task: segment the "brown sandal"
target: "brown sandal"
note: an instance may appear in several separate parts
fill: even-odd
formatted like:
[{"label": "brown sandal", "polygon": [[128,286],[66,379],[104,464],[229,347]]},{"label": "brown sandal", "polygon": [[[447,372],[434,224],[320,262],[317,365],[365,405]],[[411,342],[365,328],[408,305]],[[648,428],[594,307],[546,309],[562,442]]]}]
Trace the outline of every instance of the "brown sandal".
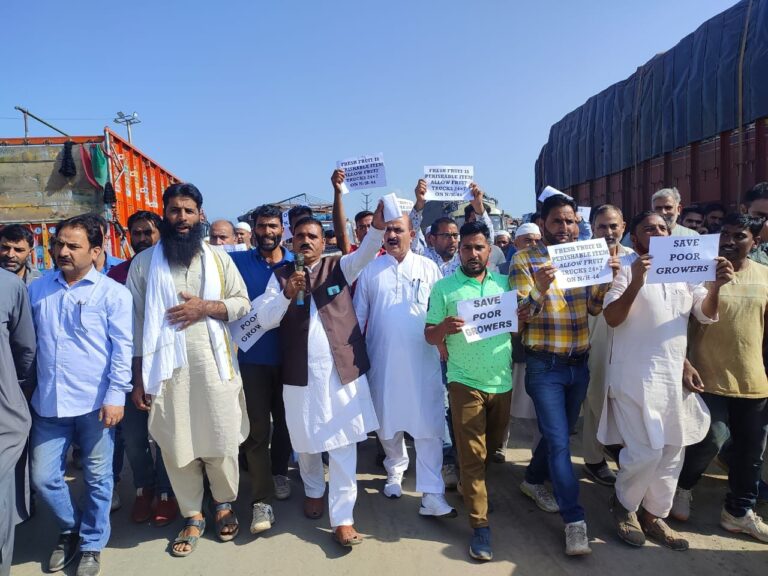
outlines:
[{"label": "brown sandal", "polygon": [[323,498],[315,498],[305,497],[304,502],[304,513],[307,518],[312,519],[318,519],[323,516],[324,506],[324,502]]},{"label": "brown sandal", "polygon": [[355,530],[354,526],[338,526],[333,532],[333,539],[342,546],[346,547],[350,547],[361,544],[363,541],[363,537]]}]

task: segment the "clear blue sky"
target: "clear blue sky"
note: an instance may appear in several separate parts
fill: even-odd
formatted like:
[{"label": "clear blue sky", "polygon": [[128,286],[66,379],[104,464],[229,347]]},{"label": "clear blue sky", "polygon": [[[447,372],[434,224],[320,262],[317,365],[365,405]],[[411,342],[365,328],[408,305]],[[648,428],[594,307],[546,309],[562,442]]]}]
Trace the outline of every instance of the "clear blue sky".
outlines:
[{"label": "clear blue sky", "polygon": [[[388,0],[384,2],[312,0],[202,2],[134,0],[128,3],[93,1],[3,0],[0,6],[4,55],[0,83],[0,137],[23,136],[23,124],[13,105],[22,105],[72,134],[94,134],[111,122],[117,111],[138,112],[143,122],[134,128],[134,143],[171,171],[201,188],[208,217],[233,217],[257,205],[304,192],[331,199],[329,177],[338,159],[383,151],[390,187],[374,193],[397,190],[409,198],[425,164],[474,164],[476,181],[514,215],[533,208],[534,163],[551,125],[595,93],[624,78],[657,53],[667,50],[707,19],[734,4],[735,0],[552,1],[486,0]],[[361,208],[359,192],[347,199],[349,214]],[[34,136],[51,134],[39,124],[32,127]]]}]

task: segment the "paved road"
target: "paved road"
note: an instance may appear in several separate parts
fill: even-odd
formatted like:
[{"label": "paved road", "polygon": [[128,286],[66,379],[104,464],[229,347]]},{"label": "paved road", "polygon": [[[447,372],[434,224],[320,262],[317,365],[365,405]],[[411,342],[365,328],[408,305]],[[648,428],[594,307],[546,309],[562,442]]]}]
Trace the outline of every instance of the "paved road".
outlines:
[{"label": "paved road", "polygon": [[[109,546],[102,555],[103,575],[175,575],[262,574],[296,576],[385,574],[395,576],[444,576],[473,574],[484,575],[546,576],[647,574],[654,575],[694,574],[698,576],[765,575],[768,568],[768,545],[724,532],[718,525],[720,505],[726,489],[724,477],[714,468],[695,491],[694,519],[686,525],[675,525],[689,536],[692,548],[686,552],[673,552],[650,543],[641,549],[630,548],[615,537],[607,505],[610,489],[581,480],[581,500],[586,509],[593,555],[571,559],[563,554],[563,527],[558,515],[543,513],[517,489],[531,452],[527,449],[530,436],[524,424],[515,425],[505,464],[493,464],[488,475],[493,512],[490,517],[495,561],[481,565],[469,559],[467,553],[470,531],[460,498],[455,492],[448,495],[449,501],[459,509],[459,518],[447,520],[426,519],[418,516],[419,499],[414,490],[413,463],[405,482],[403,498],[391,501],[382,496],[384,472],[374,466],[375,446],[371,439],[359,447],[359,496],[356,511],[357,528],[367,536],[364,544],[350,551],[341,548],[331,540],[327,514],[318,522],[305,519],[301,511],[301,487],[297,471],[291,470],[294,492],[290,500],[274,504],[277,522],[271,531],[255,539],[247,530],[249,520],[247,480],[241,486],[242,501],[235,507],[245,528],[234,542],[221,544],[208,532],[193,555],[184,559],[172,558],[167,552],[168,543],[180,529],[180,522],[165,528],[131,524],[129,517],[131,497],[130,472],[126,471],[119,490],[126,505],[112,516],[113,530]],[[43,506],[35,518],[18,529],[13,576],[38,575],[58,534],[49,512]],[[580,436],[573,438],[574,454],[579,454]],[[65,573],[75,575],[74,565]]]}]

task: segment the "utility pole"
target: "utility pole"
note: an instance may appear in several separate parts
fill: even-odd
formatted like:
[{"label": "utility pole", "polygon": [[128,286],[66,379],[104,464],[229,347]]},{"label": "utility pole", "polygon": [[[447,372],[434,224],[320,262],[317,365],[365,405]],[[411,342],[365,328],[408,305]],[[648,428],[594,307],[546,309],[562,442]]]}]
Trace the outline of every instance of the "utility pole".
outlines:
[{"label": "utility pole", "polygon": [[361,194],[363,195],[364,199],[364,210],[369,211],[370,211],[370,199],[371,193],[362,192]]},{"label": "utility pole", "polygon": [[121,111],[117,113],[117,117],[113,121],[118,124],[124,124],[127,129],[128,142],[132,144],[132,133],[131,126],[134,124],[142,123],[138,116],[137,112],[132,112],[134,113],[130,115],[126,115]]}]

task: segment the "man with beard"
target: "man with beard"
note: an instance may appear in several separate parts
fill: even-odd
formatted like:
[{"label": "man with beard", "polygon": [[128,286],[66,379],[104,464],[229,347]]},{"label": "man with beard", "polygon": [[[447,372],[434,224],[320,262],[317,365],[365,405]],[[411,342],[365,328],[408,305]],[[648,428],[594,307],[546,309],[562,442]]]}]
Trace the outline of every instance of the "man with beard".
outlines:
[{"label": "man with beard", "polygon": [[510,290],[507,278],[487,269],[491,249],[490,232],[484,222],[476,221],[464,224],[461,229],[460,249],[461,267],[453,274],[437,282],[431,291],[424,333],[427,343],[434,345],[445,344],[448,352],[447,376],[454,434],[460,467],[460,485],[473,533],[468,554],[473,558],[484,561],[492,560],[486,482],[486,464],[501,444],[509,416],[511,392],[511,340],[509,334],[501,334],[469,343],[460,329],[465,322],[457,316],[457,304],[462,301],[501,294]]},{"label": "man with beard", "polygon": [[604,318],[611,329],[609,345],[611,351],[607,364],[605,402],[597,437],[605,444],[622,444],[615,494],[611,499],[611,509],[619,537],[632,546],[643,546],[647,537],[674,550],[686,550],[689,543],[663,521],[670,511],[683,461],[684,447],[701,441],[709,428],[709,414],[700,397],[684,389],[682,378],[686,353],[689,318],[691,314],[703,325],[718,321],[719,290],[733,278],[733,265],[721,256],[717,258],[716,280],[708,287],[680,282],[646,284],[645,279],[653,259],[648,253],[651,237],[669,235],[666,220],[656,212],[647,211],[633,217],[629,230],[637,255],[631,264],[624,263],[605,299]]},{"label": "man with beard", "polygon": [[[519,306],[529,314],[522,338],[526,353],[526,390],[533,401],[542,438],[533,455],[520,488],[545,512],[559,512],[565,524],[566,555],[590,554],[584,511],[579,502],[579,485],[571,463],[570,431],[576,423],[589,381],[589,335],[588,316],[601,313],[603,298],[611,284],[565,289],[559,287],[554,281],[556,271],[548,255],[547,246],[571,242],[577,227],[575,202],[565,195],[557,194],[545,199],[541,211],[542,242],[514,255],[510,275],[510,285],[518,291]],[[544,483],[548,478],[553,483],[555,499]],[[612,257],[610,264],[614,271],[618,268],[618,261]]]},{"label": "man with beard", "polygon": [[24,283],[12,273],[0,269],[0,468],[3,472],[0,478],[0,576],[10,576],[16,524],[28,518],[29,490],[27,479],[27,454],[26,449],[31,420],[27,399],[31,397],[35,383],[35,358],[36,340],[28,295]]},{"label": "man with beard", "polygon": [[[287,476],[288,461],[292,450],[285,419],[285,410],[283,402],[283,382],[281,376],[278,331],[274,329],[264,333],[248,351],[239,351],[238,356],[250,425],[250,434],[243,447],[247,460],[252,492],[252,513],[251,532],[255,534],[269,529],[276,519],[270,504],[273,497],[283,500],[290,496],[290,486]],[[274,270],[281,268],[294,260],[293,254],[281,246],[283,228],[281,211],[275,206],[263,205],[254,212],[254,237],[258,249],[245,252],[235,252],[230,255],[243,278],[251,301],[263,294]],[[271,421],[273,426],[270,446]]]},{"label": "man with beard", "polygon": [[[605,364],[609,351],[608,347],[609,329],[602,314],[589,317],[589,333],[590,353],[588,361],[589,373],[589,383],[583,412],[584,418],[582,445],[585,472],[594,482],[606,486],[612,486],[615,482],[615,474],[608,466],[603,453],[604,447],[597,439],[597,429],[604,401],[605,377]],[[622,211],[617,207],[607,203],[592,210],[591,217],[594,238],[604,238],[612,256],[619,256],[620,263],[630,263],[634,251],[619,244],[625,232],[625,224]]]},{"label": "man with beard", "polygon": [[[136,496],[130,518],[137,523],[143,523],[151,518],[155,526],[165,526],[174,520],[178,513],[178,508],[162,458],[162,450],[156,446],[156,461],[153,457],[149,441],[147,412],[139,410],[131,401],[127,401],[125,411],[125,417],[121,425],[122,441],[131,466]],[[137,211],[128,218],[128,228],[131,246],[136,255],[156,244],[160,238],[161,219],[157,214],[147,211]],[[134,258],[132,258],[110,269],[107,276],[124,285]],[[117,444],[115,458],[118,459]]]},{"label": "man with beard", "polygon": [[759,235],[760,242],[753,248],[749,255],[749,259],[768,266],[768,182],[760,182],[753,187],[745,196],[744,202],[741,206],[741,211],[752,217],[761,219],[764,223]]},{"label": "man with beard", "polygon": [[728,477],[729,489],[720,518],[720,525],[728,531],[746,533],[763,542],[768,542],[768,527],[754,511],[757,501],[761,467],[761,456],[766,444],[768,421],[765,416],[768,404],[768,381],[763,363],[768,305],[768,267],[749,260],[748,255],[758,241],[763,221],[746,215],[729,214],[723,221],[720,233],[720,255],[728,259],[734,266],[734,281],[722,287],[719,292],[718,323],[710,325],[693,322],[690,329],[689,358],[698,371],[697,388],[710,411],[711,425],[705,438],[699,443],[687,447],[670,516],[684,522],[690,517],[691,491],[729,437],[733,447],[730,451]]},{"label": "man with beard", "polygon": [[25,226],[15,224],[4,227],[0,232],[0,267],[18,276],[27,285],[41,276],[40,272],[31,266],[30,259],[34,246],[34,237],[29,229]]},{"label": "man with beard", "polygon": [[214,501],[217,538],[223,541],[233,540],[240,527],[230,504],[236,499],[239,479],[238,448],[249,432],[241,381],[227,324],[247,314],[250,309],[246,288],[230,257],[204,244],[201,217],[202,195],[193,184],[174,184],[165,190],[163,197],[164,215],[159,243],[136,256],[130,269],[127,284],[134,298],[134,386],[132,398],[138,409],[149,411],[148,430],[162,450],[167,472],[186,525],[170,549],[173,556],[188,556],[195,548],[206,527],[202,508],[204,475],[208,478]]},{"label": "man with beard", "polygon": [[[131,296],[125,288],[97,271],[94,265],[105,243],[99,223],[87,214],[62,221],[56,228],[54,255],[58,270],[45,276],[28,287],[37,337],[37,386],[32,397],[33,421],[30,443],[32,482],[37,492],[53,512],[60,532],[58,542],[49,559],[48,568],[51,572],[61,570],[74,559],[79,545],[82,554],[77,571],[78,576],[97,576],[100,572],[100,552],[107,544],[110,533],[109,517],[113,483],[114,428],[123,418],[126,395],[130,390],[132,345],[131,340]],[[64,477],[66,452],[74,441],[81,448],[85,485],[85,493],[80,507],[75,505]]]},{"label": "man with beard", "polygon": [[426,257],[413,254],[409,247],[415,234],[407,215],[386,223],[384,242],[386,253],[364,268],[358,280],[354,298],[355,310],[361,329],[365,330],[367,349],[371,364],[368,379],[380,427],[377,432],[386,456],[383,463],[388,475],[383,492],[389,498],[399,498],[402,493],[402,480],[409,463],[404,434],[409,433],[413,439],[417,457],[416,468],[416,489],[423,494],[419,513],[424,516],[455,517],[456,512],[444,499],[445,486],[441,475],[444,422],[443,399],[444,392],[438,350],[425,342],[423,332],[430,290],[442,276],[436,265]]},{"label": "man with beard", "polygon": [[[353,510],[357,495],[356,471],[357,443],[366,440],[368,432],[378,429],[378,424],[365,374],[370,366],[363,335],[355,315],[350,288],[365,266],[374,259],[381,245],[384,231],[383,206],[381,201],[374,214],[373,224],[358,250],[348,255],[323,257],[324,243],[322,222],[312,218],[299,219],[293,226],[293,248],[304,257],[304,270],[297,271],[293,263],[275,270],[263,296],[255,304],[263,329],[280,328],[283,391],[287,424],[293,448],[299,455],[298,460],[305,491],[304,513],[311,519],[322,515],[325,486],[322,452],[328,452],[329,466],[328,501],[334,540],[344,547],[362,543],[362,537],[354,528]],[[340,185],[344,175],[335,170],[332,177],[334,186]]]},{"label": "man with beard", "polygon": [[722,227],[724,218],[726,214],[726,210],[723,204],[719,202],[712,202],[704,205],[704,225],[707,229],[708,233],[719,233]]}]

